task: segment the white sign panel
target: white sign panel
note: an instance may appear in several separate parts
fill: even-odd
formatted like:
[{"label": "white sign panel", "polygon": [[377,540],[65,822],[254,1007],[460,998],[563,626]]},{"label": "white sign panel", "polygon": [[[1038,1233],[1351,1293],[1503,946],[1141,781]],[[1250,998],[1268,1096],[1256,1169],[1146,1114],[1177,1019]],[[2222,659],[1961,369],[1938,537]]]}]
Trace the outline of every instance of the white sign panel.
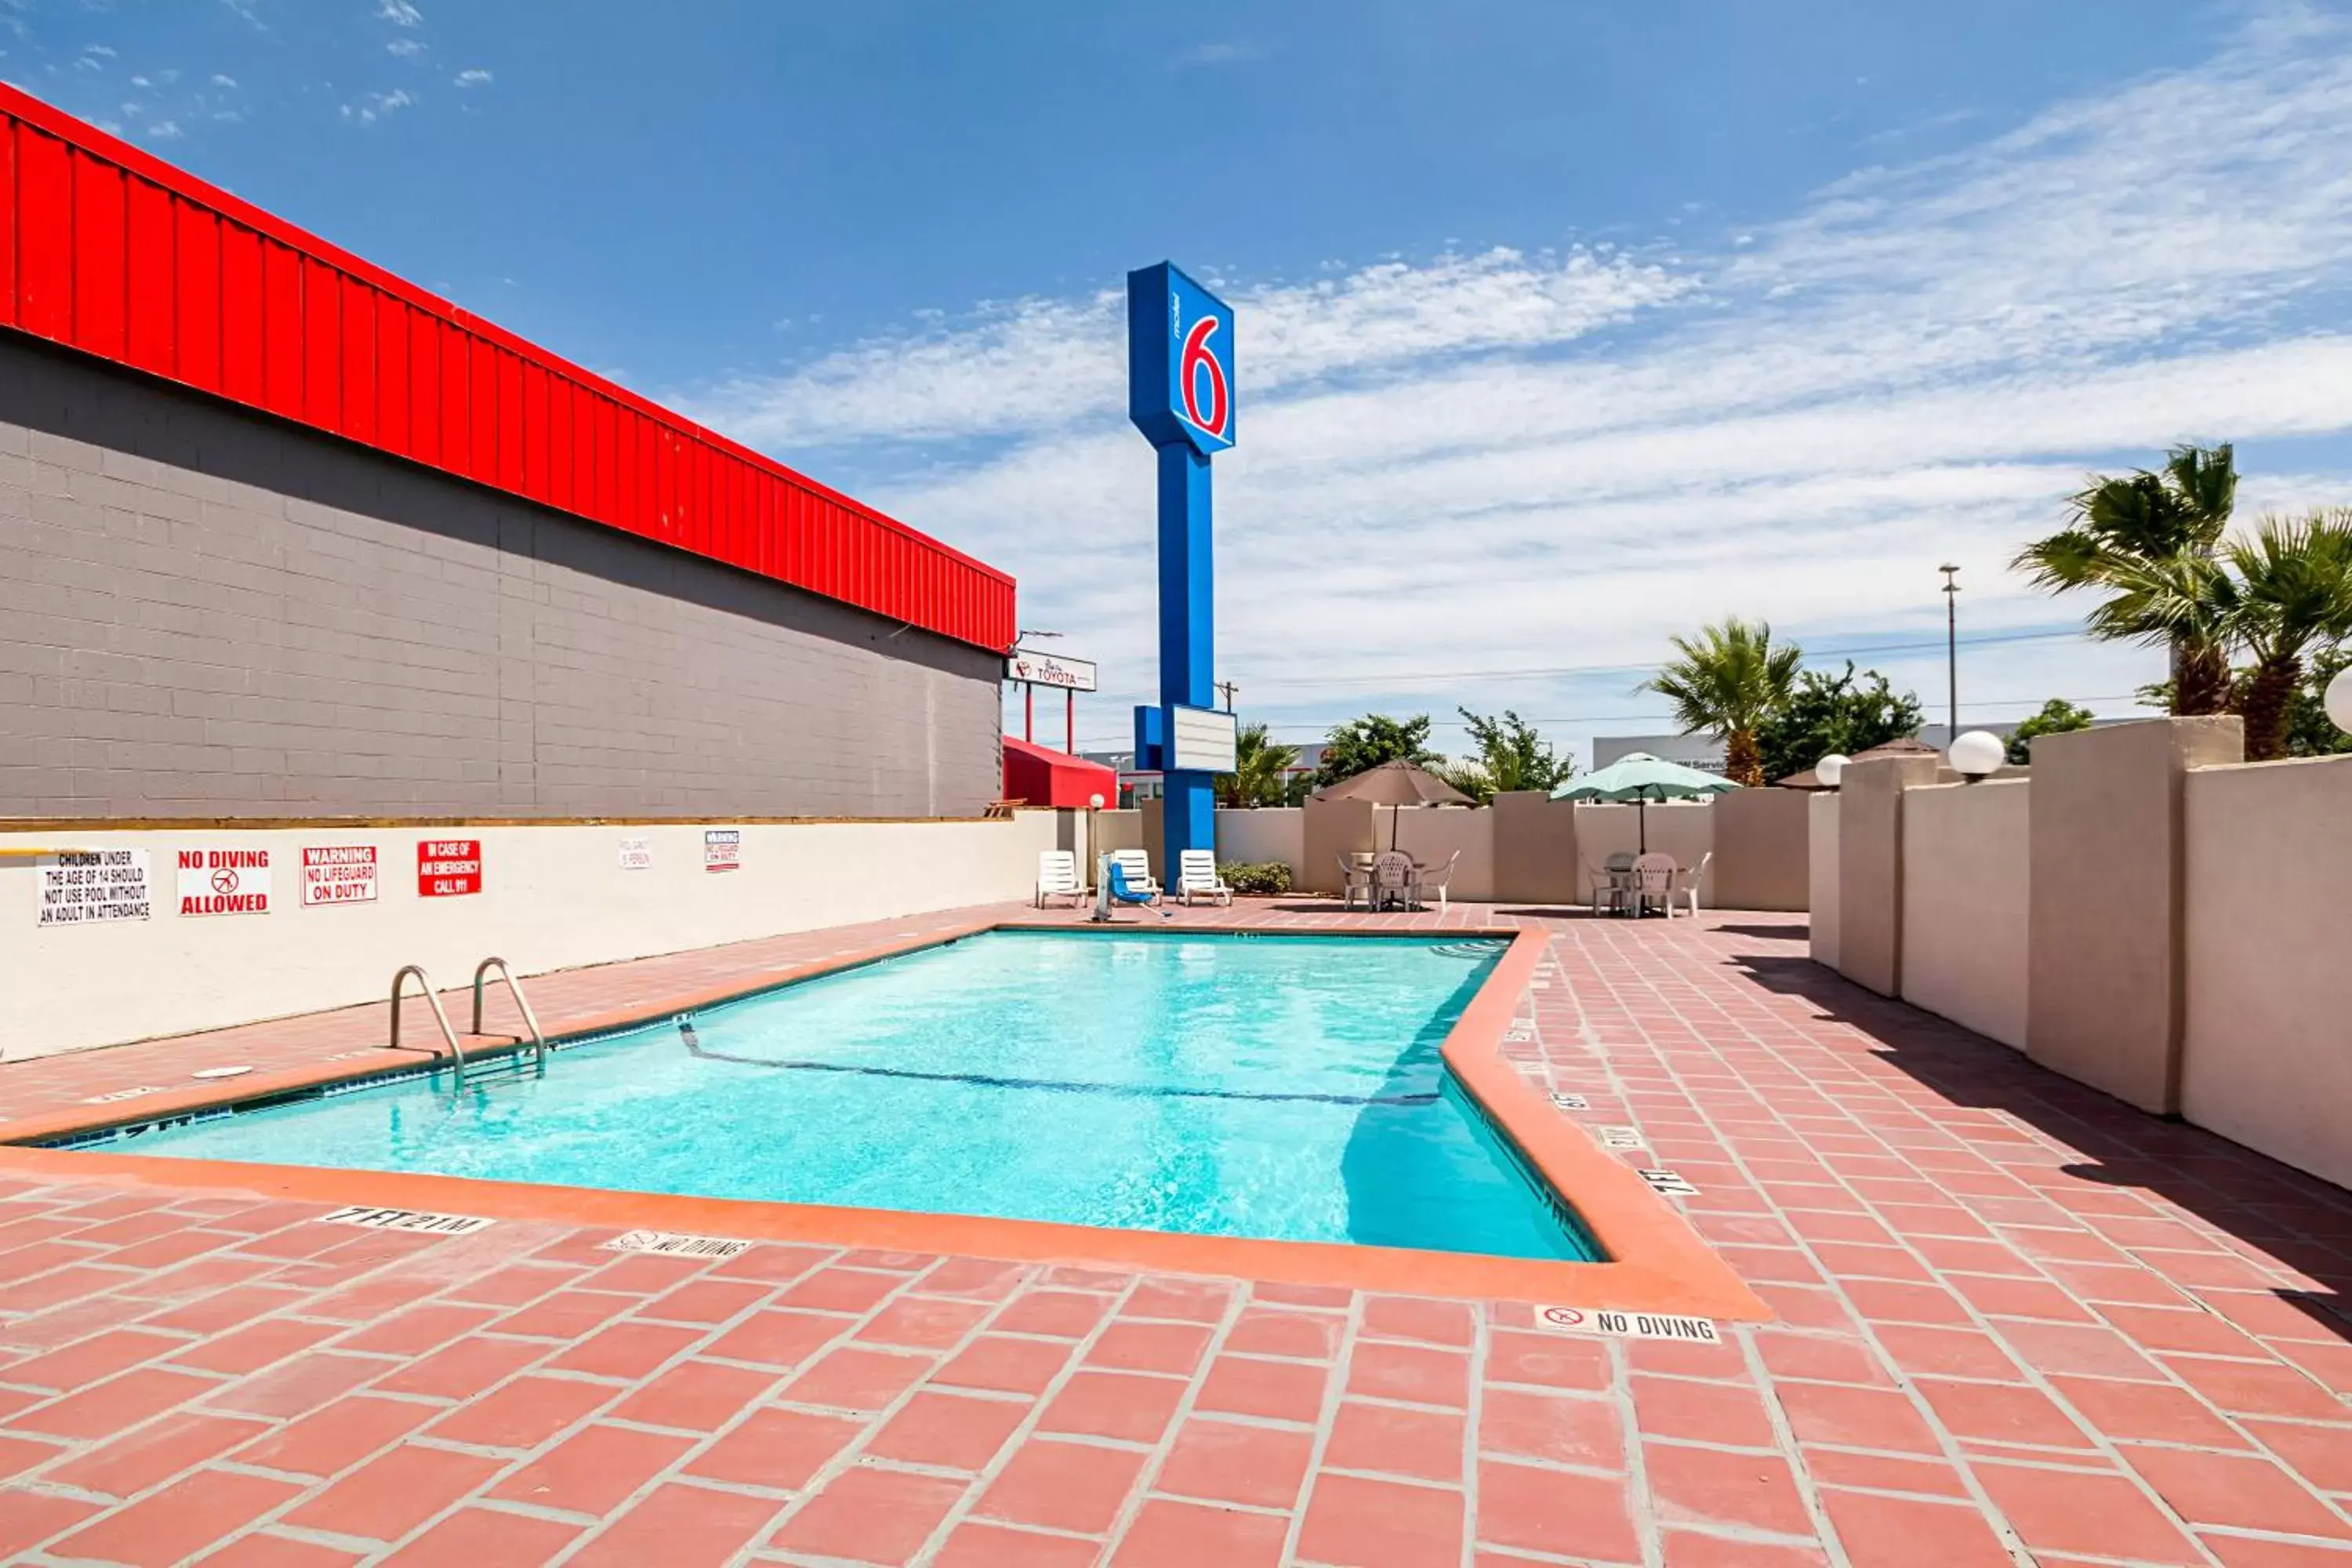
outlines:
[{"label": "white sign panel", "polygon": [[1236,770],[1237,723],[1234,714],[1213,710],[1177,706],[1171,708],[1172,731],[1168,742],[1169,764],[1173,770],[1231,773]]},{"label": "white sign panel", "polygon": [[603,1244],[603,1249],[623,1252],[720,1258],[731,1258],[748,1250],[753,1244],[748,1240],[640,1230],[626,1232]]},{"label": "white sign panel", "polygon": [[1006,680],[1055,688],[1090,693],[1097,689],[1097,666],[1091,661],[1045,654],[1033,650],[1017,648],[1006,658]]},{"label": "white sign panel", "polygon": [[618,854],[618,867],[624,870],[643,870],[652,868],[653,854],[650,838],[644,837],[625,837],[619,840]]},{"label": "white sign panel", "polygon": [[180,850],[176,853],[178,908],[181,916],[268,914],[273,883],[269,851],[265,848],[199,848]]},{"label": "white sign panel", "polygon": [[1623,1338],[1680,1340],[1708,1343],[1721,1342],[1721,1334],[1713,1321],[1696,1317],[1551,1306],[1538,1309],[1537,1327],[1557,1332],[1594,1333]]},{"label": "white sign panel", "polygon": [[705,868],[707,872],[721,872],[740,869],[742,864],[741,831],[738,829],[708,829],[705,834]]},{"label": "white sign panel", "polygon": [[122,848],[88,851],[60,851],[52,862],[41,866],[37,926],[93,923],[152,918],[149,851]]},{"label": "white sign panel", "polygon": [[377,847],[372,846],[302,847],[300,902],[305,909],[377,901],[380,890],[380,873]]},{"label": "white sign panel", "polygon": [[487,1228],[496,1222],[489,1218],[368,1206],[350,1206],[319,1217],[319,1222],[352,1226],[373,1229],[421,1232],[442,1235],[467,1235]]}]

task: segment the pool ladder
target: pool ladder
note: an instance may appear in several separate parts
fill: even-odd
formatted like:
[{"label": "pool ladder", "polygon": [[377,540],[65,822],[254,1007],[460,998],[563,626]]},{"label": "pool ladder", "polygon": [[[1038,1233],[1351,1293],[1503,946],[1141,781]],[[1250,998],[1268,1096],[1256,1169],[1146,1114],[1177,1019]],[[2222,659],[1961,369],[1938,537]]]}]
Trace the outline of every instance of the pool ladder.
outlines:
[{"label": "pool ladder", "polygon": [[[392,982],[388,1048],[399,1048],[403,994],[407,980],[413,975],[431,1010],[441,1035],[449,1048],[456,1068],[456,1086],[463,1086],[467,1065],[461,1041],[453,1028],[427,973],[421,964],[410,963],[397,971]],[[471,1036],[482,1036],[485,984],[494,969],[511,994],[530,1035],[536,1071],[544,1074],[549,1045],[523,990],[504,958],[495,955],[485,958],[474,972]]]}]

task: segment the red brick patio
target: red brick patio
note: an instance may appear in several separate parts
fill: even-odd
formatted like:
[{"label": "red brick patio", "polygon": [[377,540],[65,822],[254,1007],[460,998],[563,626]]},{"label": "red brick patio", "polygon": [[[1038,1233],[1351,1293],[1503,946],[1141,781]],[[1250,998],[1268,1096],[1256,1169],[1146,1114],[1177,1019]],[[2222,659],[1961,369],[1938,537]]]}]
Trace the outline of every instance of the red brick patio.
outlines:
[{"label": "red brick patio", "polygon": [[[1545,1087],[1589,1098],[1577,1121],[1642,1128],[1637,1163],[1672,1165],[1701,1189],[1683,1209],[1780,1316],[1712,1347],[1536,1332],[1529,1307],[768,1243],[722,1263],[607,1253],[607,1231],[520,1218],[446,1238],[318,1224],[328,1205],[51,1176],[0,1152],[0,1559],[30,1563],[800,1563],[1351,1565],[2163,1563],[2352,1564],[2352,1197],[2203,1133],[2141,1116],[1947,1024],[1860,993],[1804,961],[1801,917],[1720,915],[1697,924],[1554,920],[1521,1066]],[[381,1007],[0,1068],[0,1119],[31,1119],[127,1088],[181,1089],[205,1065],[289,1068],[382,1040]],[[951,922],[940,918],[797,937],[531,981],[551,1026],[650,992],[748,984],[785,966]],[[1339,917],[1281,905],[1248,917],[1286,923]],[[1457,907],[1450,924],[1518,923],[1512,914]]]}]

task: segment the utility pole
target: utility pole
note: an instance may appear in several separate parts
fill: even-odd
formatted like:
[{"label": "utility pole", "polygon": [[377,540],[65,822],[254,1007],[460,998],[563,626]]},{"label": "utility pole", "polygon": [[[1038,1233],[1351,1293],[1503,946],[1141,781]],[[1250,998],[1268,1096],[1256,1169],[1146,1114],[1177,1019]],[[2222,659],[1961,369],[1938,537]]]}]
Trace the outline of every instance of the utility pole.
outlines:
[{"label": "utility pole", "polygon": [[1948,600],[1948,726],[1947,747],[1958,737],[1957,689],[1957,595],[1960,590],[1956,580],[1959,565],[1947,563],[1939,567],[1946,580],[1943,591]]},{"label": "utility pole", "polygon": [[1229,714],[1234,711],[1234,706],[1237,687],[1236,683],[1228,680],[1213,683],[1215,688],[1224,695],[1224,709]]}]

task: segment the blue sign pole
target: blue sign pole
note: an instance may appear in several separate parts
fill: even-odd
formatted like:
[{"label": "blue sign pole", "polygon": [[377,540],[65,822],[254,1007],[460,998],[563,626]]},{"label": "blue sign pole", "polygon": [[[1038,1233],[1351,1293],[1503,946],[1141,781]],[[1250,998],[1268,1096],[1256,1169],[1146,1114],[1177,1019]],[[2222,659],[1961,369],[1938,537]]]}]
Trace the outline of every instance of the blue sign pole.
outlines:
[{"label": "blue sign pole", "polygon": [[[1162,772],[1164,795],[1162,874],[1172,883],[1182,850],[1214,848],[1214,770],[1181,764],[1198,761],[1190,737],[1201,731],[1200,721],[1180,721],[1180,709],[1202,713],[1214,706],[1212,456],[1234,445],[1236,427],[1232,308],[1166,262],[1129,274],[1130,418],[1158,450],[1160,706],[1137,709],[1137,767]],[[1180,722],[1188,734],[1180,745]]]}]

